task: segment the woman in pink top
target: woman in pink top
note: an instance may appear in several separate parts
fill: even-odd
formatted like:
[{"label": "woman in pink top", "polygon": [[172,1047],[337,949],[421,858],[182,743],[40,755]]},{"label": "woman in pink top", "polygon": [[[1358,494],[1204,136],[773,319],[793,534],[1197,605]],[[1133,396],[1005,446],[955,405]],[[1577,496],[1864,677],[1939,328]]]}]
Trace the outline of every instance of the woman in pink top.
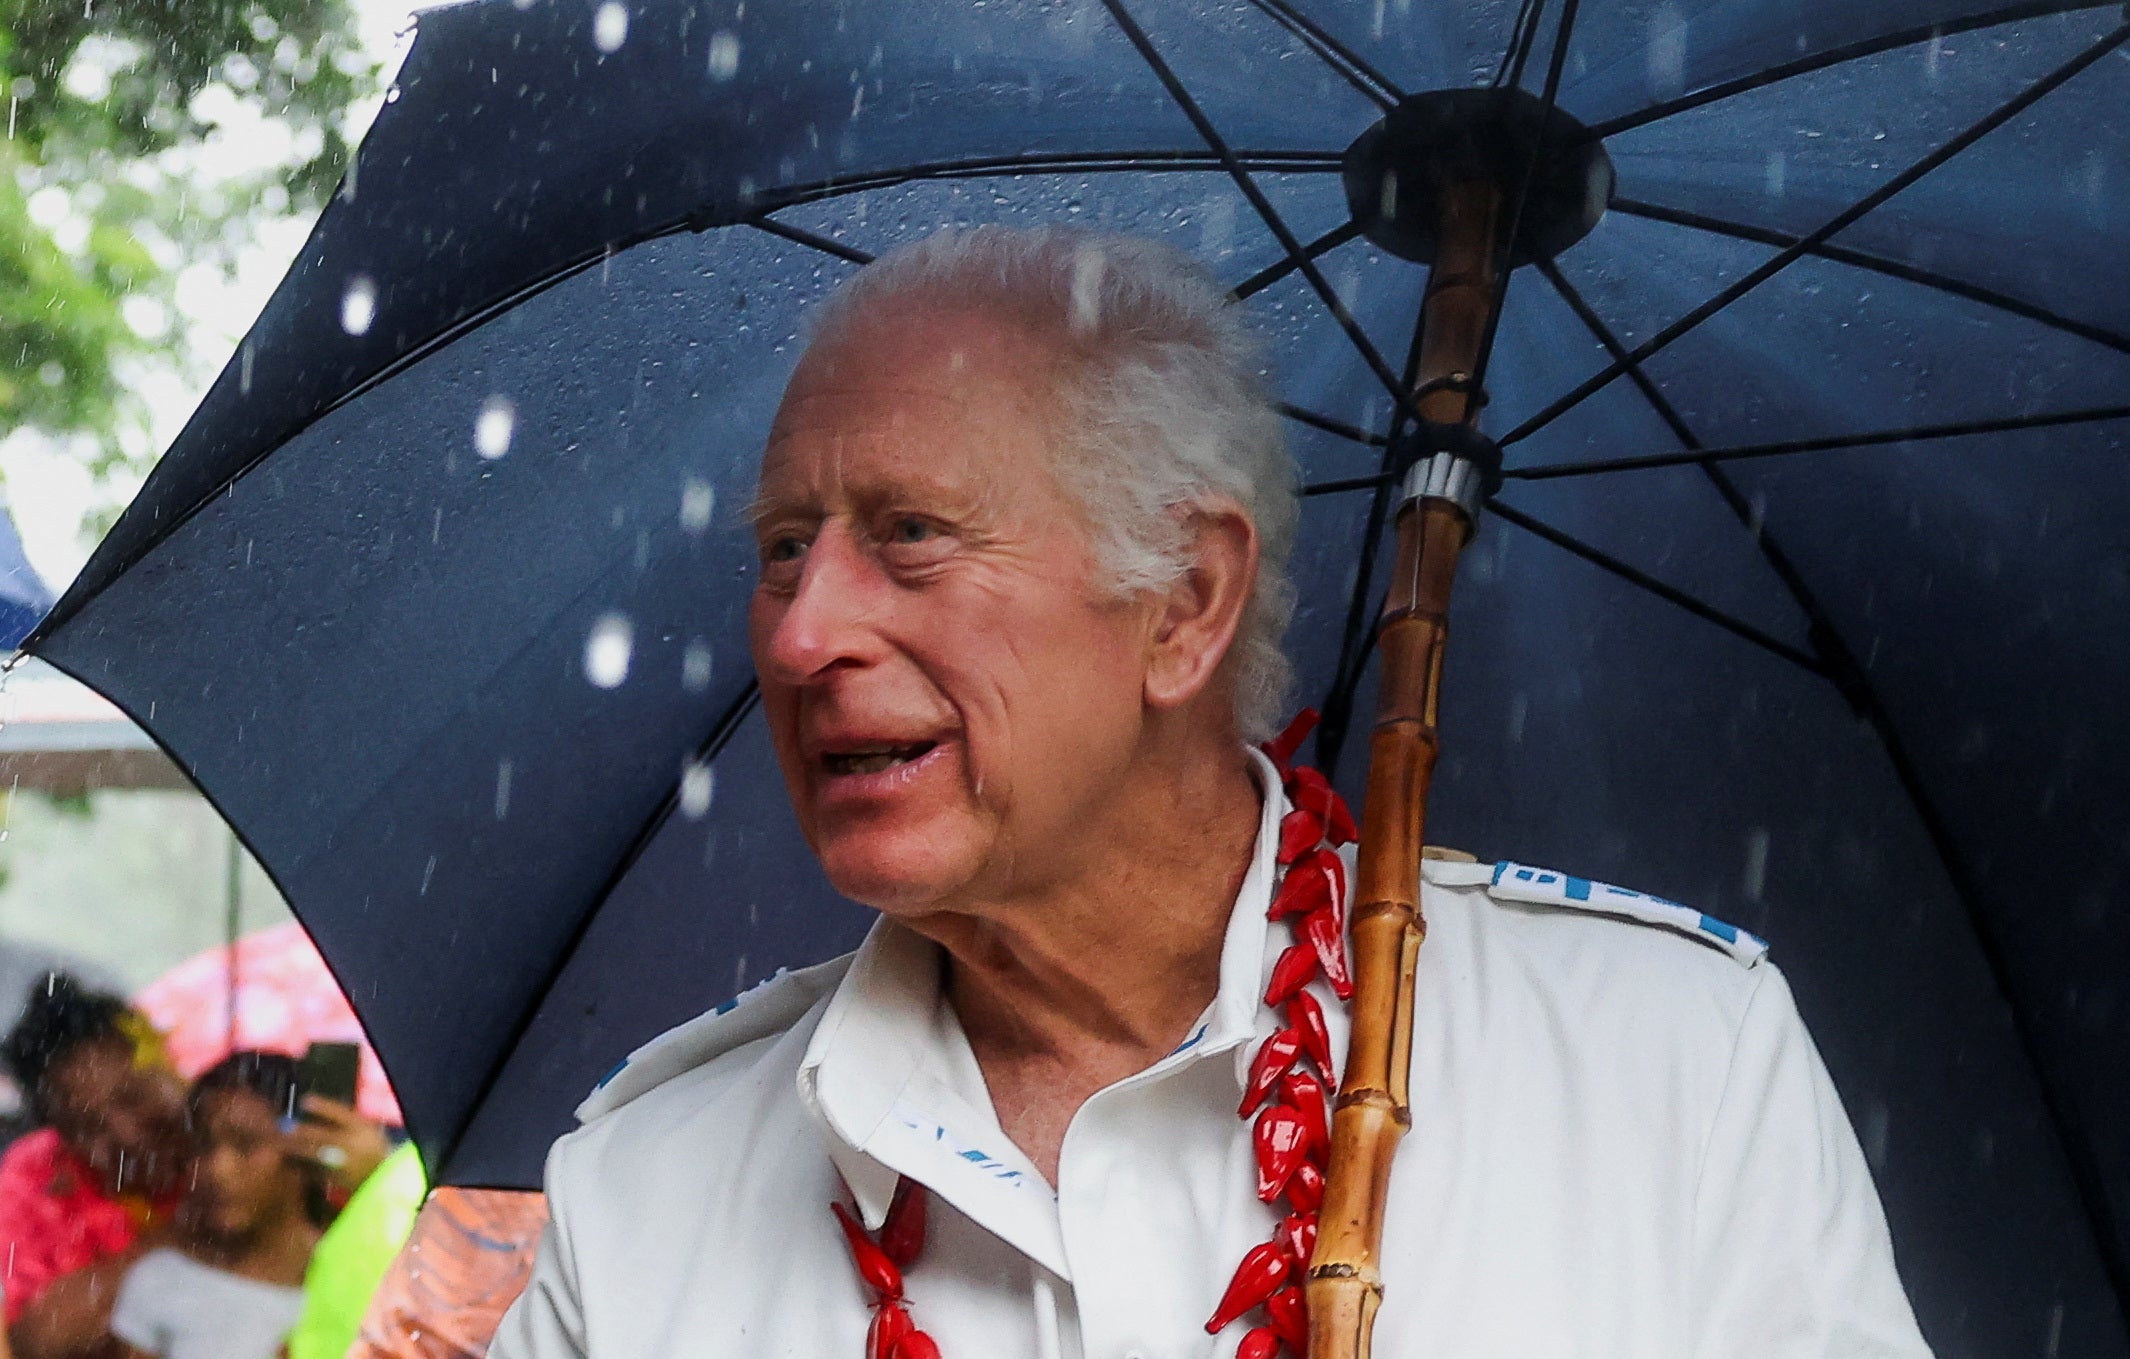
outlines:
[{"label": "woman in pink top", "polygon": [[180,1191],[189,1157],[182,1082],[163,1059],[153,1028],[119,997],[88,991],[66,974],[52,974],[34,986],[22,1018],[0,1046],[0,1054],[43,1127],[15,1142],[0,1159],[0,1273],[9,1336],[20,1359],[59,1359],[96,1343],[103,1335],[115,1284],[144,1230],[168,1218]]}]

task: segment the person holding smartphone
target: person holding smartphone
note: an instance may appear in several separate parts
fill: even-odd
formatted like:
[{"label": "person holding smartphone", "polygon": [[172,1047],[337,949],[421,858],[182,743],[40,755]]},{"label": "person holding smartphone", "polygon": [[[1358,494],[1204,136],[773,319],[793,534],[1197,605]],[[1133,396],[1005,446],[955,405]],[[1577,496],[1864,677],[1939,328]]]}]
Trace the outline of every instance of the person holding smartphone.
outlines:
[{"label": "person holding smartphone", "polygon": [[325,1173],[335,1205],[342,1204],[370,1177],[394,1148],[382,1126],[358,1112],[356,1106],[360,1047],[350,1042],[319,1042],[311,1044],[298,1065],[299,1103],[282,1121],[292,1152],[316,1164]]},{"label": "person holding smartphone", "polygon": [[196,1081],[187,1103],[198,1150],[192,1187],[171,1235],[132,1264],[120,1286],[110,1321],[110,1332],[129,1359],[272,1359],[303,1308],[302,1280],[330,1209],[325,1200],[325,1173],[284,1128],[283,1120],[302,1098],[297,1061],[279,1054],[243,1050],[223,1060]]}]

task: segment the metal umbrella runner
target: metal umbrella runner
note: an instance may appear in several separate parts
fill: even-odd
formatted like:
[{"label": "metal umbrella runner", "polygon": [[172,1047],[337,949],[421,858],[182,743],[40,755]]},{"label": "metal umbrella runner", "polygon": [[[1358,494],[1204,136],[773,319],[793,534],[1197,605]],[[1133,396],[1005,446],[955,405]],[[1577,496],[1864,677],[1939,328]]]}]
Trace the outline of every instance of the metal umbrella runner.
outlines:
[{"label": "metal umbrella runner", "polygon": [[1444,654],[1434,601],[1393,594],[1394,627],[1445,666],[1429,838],[1610,877],[1697,904],[1773,938],[1874,1161],[1918,1308],[1940,1353],[2129,1353],[2121,1315],[2130,1035],[2115,1009],[2130,952],[2124,699],[2125,485],[2114,467],[2130,396],[2130,283],[2114,268],[2130,213],[2123,17],[2114,6],[1965,3],[1471,6],[857,5],[824,16],[733,4],[618,4],[477,4],[429,13],[388,106],[288,279],[176,445],[28,648],[96,685],[146,725],[226,812],[310,926],[382,1053],[424,1153],[447,1181],[527,1184],[577,1096],[636,1042],[770,972],[853,944],[865,916],[830,895],[793,831],[752,705],[741,625],[752,549],[735,515],[808,306],[868,256],[949,223],[1073,220],[1169,237],[1220,269],[1263,327],[1308,484],[1293,652],[1329,719],[1317,753],[1359,791],[1351,715],[1378,709],[1373,640],[1403,484],[1416,467],[1441,587],[1497,446],[1506,465],[1461,561]]}]

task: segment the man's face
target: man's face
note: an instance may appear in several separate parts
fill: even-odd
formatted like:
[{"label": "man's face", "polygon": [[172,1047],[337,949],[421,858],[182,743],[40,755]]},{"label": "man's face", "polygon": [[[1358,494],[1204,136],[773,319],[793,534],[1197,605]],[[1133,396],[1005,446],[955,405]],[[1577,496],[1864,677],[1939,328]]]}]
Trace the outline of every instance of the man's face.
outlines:
[{"label": "man's face", "polygon": [[1058,352],[1024,327],[980,311],[903,302],[859,320],[814,347],[789,386],[764,458],[756,521],[763,571],[752,604],[751,641],[768,719],[799,822],[835,886],[850,897],[901,915],[1035,889],[1071,871],[1074,830],[1086,828],[1091,801],[1127,763],[1140,729],[1151,609],[1105,592],[1084,537],[1084,516],[1049,470],[1059,420],[1042,396]]},{"label": "man's face", "polygon": [[175,1185],[187,1159],[182,1082],[169,1070],[136,1065],[130,1044],[117,1038],[84,1043],[65,1053],[45,1074],[44,1103],[50,1122],[63,1141],[95,1171],[106,1193],[136,1193],[158,1196]]}]

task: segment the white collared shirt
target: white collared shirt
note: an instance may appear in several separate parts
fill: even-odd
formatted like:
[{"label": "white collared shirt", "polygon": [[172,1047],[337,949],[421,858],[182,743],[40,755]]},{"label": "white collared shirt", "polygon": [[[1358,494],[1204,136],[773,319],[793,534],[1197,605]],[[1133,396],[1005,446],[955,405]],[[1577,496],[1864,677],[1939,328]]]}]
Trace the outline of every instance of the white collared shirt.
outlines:
[{"label": "white collared shirt", "polygon": [[[1211,1338],[1202,1329],[1245,1250],[1268,1237],[1277,1215],[1255,1198],[1250,1129],[1235,1111],[1255,1043],[1276,1026],[1259,998],[1289,931],[1266,922],[1283,799],[1269,763],[1257,762],[1267,796],[1258,841],[1224,939],[1218,996],[1175,1053],[1088,1099],[1066,1131],[1055,1191],[1000,1130],[979,1067],[942,992],[938,948],[884,919],[854,956],[784,977],[645,1046],[579,1110],[586,1125],[556,1144],[546,1174],[553,1217],[530,1286],[495,1339],[494,1359],[670,1359],[721,1356],[863,1359],[869,1300],[827,1204],[850,1197],[877,1227],[899,1175],[932,1191],[929,1241],[906,1280],[912,1315],[952,1359],[1230,1359],[1250,1318]],[[1780,973],[1709,920],[1694,943],[1691,912],[1613,889],[1508,866],[1428,863],[1411,1072],[1414,1125],[1398,1151],[1390,1193],[1375,1354],[1451,1359],[1617,1356],[1621,1359],[1781,1359],[1928,1356],[1896,1276],[1883,1217],[1860,1151]],[[1344,1009],[1319,990],[1343,1061]]]}]

